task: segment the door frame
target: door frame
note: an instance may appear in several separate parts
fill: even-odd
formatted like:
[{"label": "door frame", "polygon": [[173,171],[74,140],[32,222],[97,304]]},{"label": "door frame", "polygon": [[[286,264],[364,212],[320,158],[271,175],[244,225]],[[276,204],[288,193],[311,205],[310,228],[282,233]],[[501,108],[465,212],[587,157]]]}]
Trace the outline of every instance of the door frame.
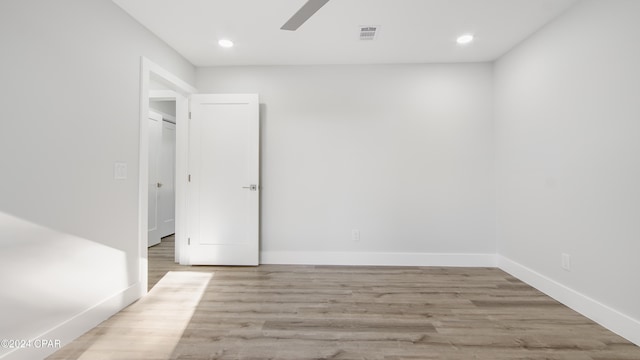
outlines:
[{"label": "door frame", "polygon": [[176,262],[183,264],[188,263],[188,253],[186,247],[186,202],[187,196],[188,132],[189,96],[197,92],[196,88],[192,86],[147,58],[143,56],[141,60],[140,83],[140,105],[139,124],[140,128],[139,151],[138,214],[138,258],[139,270],[140,296],[147,294],[148,280],[148,164],[149,133],[148,122],[150,91],[150,83],[152,78],[166,86],[173,91],[176,102],[176,181],[175,185],[176,199]]}]

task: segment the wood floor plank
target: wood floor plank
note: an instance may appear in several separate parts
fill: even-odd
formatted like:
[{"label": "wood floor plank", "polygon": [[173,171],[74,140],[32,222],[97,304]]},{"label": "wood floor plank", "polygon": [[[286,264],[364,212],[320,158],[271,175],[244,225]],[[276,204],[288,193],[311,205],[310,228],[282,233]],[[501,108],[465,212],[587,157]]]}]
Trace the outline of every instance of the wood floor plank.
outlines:
[{"label": "wood floor plank", "polygon": [[481,268],[302,266],[271,265],[255,267],[179,266],[173,262],[174,243],[171,237],[149,250],[149,294],[52,355],[49,359],[146,359],[150,360],[189,359],[261,359],[298,360],[302,359],[445,360],[640,360],[640,348],[605,329],[499,269]]}]

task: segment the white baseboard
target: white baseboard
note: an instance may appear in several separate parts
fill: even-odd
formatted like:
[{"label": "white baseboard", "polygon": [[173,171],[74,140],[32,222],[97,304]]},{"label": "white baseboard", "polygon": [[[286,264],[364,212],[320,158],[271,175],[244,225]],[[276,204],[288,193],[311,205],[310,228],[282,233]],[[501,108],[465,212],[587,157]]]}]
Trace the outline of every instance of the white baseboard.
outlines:
[{"label": "white baseboard", "polygon": [[595,300],[529,268],[500,255],[498,255],[498,267],[504,271],[530,285],[565,305],[615,333],[640,346],[640,321],[630,317],[610,307]]},{"label": "white baseboard", "polygon": [[[486,267],[497,267],[532,286],[608,329],[640,346],[640,321],[626,315],[529,268],[500,255],[494,254],[419,253],[353,252],[319,252],[265,251],[260,254],[260,264],[334,265],[418,266]],[[32,339],[59,339],[64,346],[138,299],[141,293],[140,283],[136,283],[47,331]],[[60,349],[43,347],[33,348],[17,349],[0,356],[1,360],[16,360],[44,358]]]},{"label": "white baseboard", "polygon": [[260,264],[267,264],[323,265],[348,265],[361,266],[365,265],[384,266],[434,266],[457,267],[497,267],[496,254],[432,253],[406,253],[384,252],[308,252],[286,251],[263,251],[260,255]]},{"label": "white baseboard", "polygon": [[[140,287],[140,283],[136,283],[128,288],[121,291],[91,307],[45,332],[37,336],[33,336],[33,340],[60,340],[61,345],[64,346],[85,333],[138,299],[141,293]],[[25,360],[42,359],[50,355],[59,350],[59,348],[43,346],[37,341],[32,342],[37,345],[29,348],[15,349],[1,356],[0,359],[5,360]]]}]

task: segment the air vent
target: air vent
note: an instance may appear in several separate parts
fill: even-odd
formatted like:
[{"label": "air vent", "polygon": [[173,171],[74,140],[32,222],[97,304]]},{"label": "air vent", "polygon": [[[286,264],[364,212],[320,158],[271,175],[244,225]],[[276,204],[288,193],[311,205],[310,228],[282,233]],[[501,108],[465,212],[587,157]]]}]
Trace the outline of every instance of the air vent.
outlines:
[{"label": "air vent", "polygon": [[374,40],[379,29],[379,26],[361,26],[360,29],[360,40]]}]

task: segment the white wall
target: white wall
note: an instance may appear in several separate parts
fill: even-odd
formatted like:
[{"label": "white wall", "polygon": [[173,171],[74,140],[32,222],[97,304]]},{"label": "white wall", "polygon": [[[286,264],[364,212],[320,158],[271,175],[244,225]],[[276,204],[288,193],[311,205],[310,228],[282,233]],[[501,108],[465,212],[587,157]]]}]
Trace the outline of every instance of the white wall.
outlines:
[{"label": "white wall", "polygon": [[[512,269],[557,290],[557,294],[577,307],[600,306],[598,311],[591,311],[590,316],[614,329],[625,322],[629,325],[628,337],[640,344],[640,259],[640,49],[637,40],[640,35],[640,1],[586,1],[579,4],[500,60],[495,66],[497,109],[497,184],[499,253],[512,262]],[[561,252],[572,256],[571,272],[561,269]],[[606,307],[613,311],[607,317]]]},{"label": "white wall", "polygon": [[[361,263],[433,263],[439,259],[418,254],[495,254],[492,149],[492,70],[490,64],[455,65],[246,67],[198,68],[196,86],[202,93],[259,93],[261,105],[262,207],[261,244],[262,262]],[[409,253],[396,257],[370,257],[375,253]],[[351,230],[360,229],[360,242],[351,241]]]},{"label": "white wall", "polygon": [[175,117],[176,115],[176,102],[174,101],[150,101],[149,104],[150,109],[158,112],[173,116]]},{"label": "white wall", "polygon": [[[640,34],[640,1],[584,1],[510,53],[496,64],[497,123],[495,128],[497,160],[497,194],[494,198],[493,147],[494,142],[492,68],[487,64],[430,65],[207,68],[198,70],[134,21],[108,0],[5,0],[0,3],[0,31],[3,125],[0,135],[0,225],[0,309],[0,338],[34,338],[96,305],[108,303],[103,316],[132,299],[121,295],[136,284],[138,276],[137,241],[137,189],[139,85],[140,55],[145,56],[207,92],[258,92],[262,102],[262,247],[272,261],[301,259],[315,252],[317,261],[331,262],[336,254],[353,263],[369,261],[365,254],[495,254],[494,201],[497,197],[499,253],[513,266],[576,291],[636,321],[640,318],[640,288],[636,285],[640,267],[640,233],[639,144],[640,52],[633,39]],[[129,179],[113,181],[113,162],[128,162]],[[562,252],[572,255],[572,272],[559,269]],[[353,227],[361,230],[360,242],[350,240]],[[426,256],[412,259],[427,264],[438,258]],[[34,358],[32,353],[14,354],[14,358]],[[87,323],[73,323],[79,333]],[[389,257],[401,262],[411,257]],[[52,331],[57,336],[75,333]]]},{"label": "white wall", "polygon": [[[111,305],[103,315],[132,299],[127,289],[134,288],[138,280],[138,166],[140,57],[145,56],[193,84],[194,67],[108,0],[61,0],[57,1],[3,0],[0,4],[0,62],[2,125],[0,132],[0,210],[2,226],[0,233],[0,273],[19,279],[20,288],[11,288],[3,282],[0,288],[0,338],[30,338],[45,334],[55,326],[101,303]],[[128,179],[120,182],[113,179],[115,161],[128,163]],[[80,326],[65,333],[58,332],[48,333],[58,336],[81,332],[86,323],[73,322],[62,326]],[[40,356],[23,351],[15,356],[34,359]],[[105,273],[117,282],[104,283]],[[28,302],[12,303],[13,299],[32,299]],[[0,358],[8,350],[0,349]],[[111,301],[121,295],[123,299]]]}]

